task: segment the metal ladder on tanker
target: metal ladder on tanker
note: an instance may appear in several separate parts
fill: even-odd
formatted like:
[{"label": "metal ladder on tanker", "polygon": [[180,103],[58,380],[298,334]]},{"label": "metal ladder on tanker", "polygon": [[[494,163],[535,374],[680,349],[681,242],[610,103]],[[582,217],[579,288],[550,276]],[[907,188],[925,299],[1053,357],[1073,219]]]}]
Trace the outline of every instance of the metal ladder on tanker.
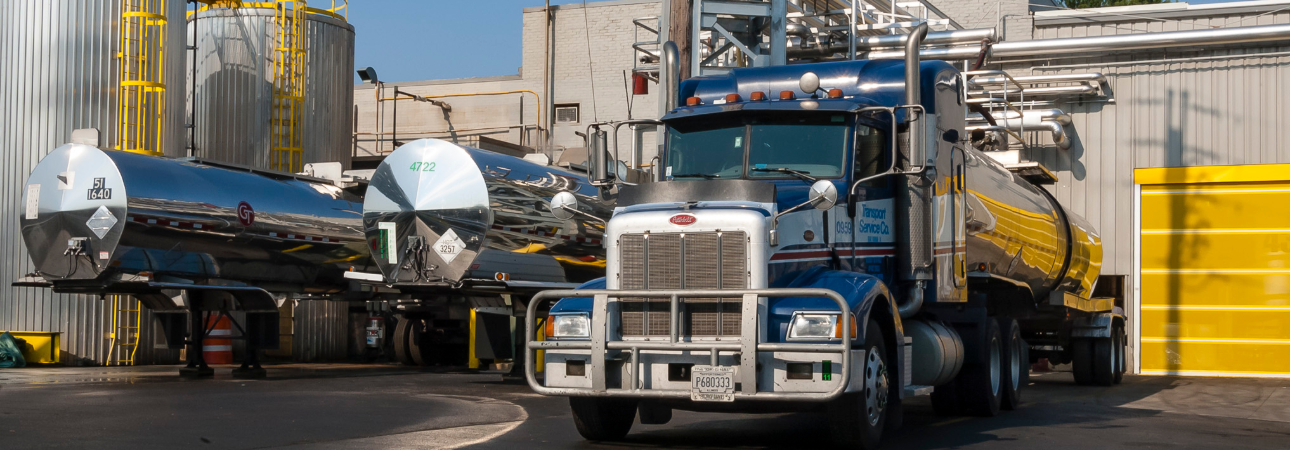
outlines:
[{"label": "metal ladder on tanker", "polygon": [[109,336],[111,340],[109,348],[108,365],[134,365],[140,338],[141,312],[141,306],[139,301],[131,297],[120,295],[113,295],[108,297],[112,303],[112,327]]}]

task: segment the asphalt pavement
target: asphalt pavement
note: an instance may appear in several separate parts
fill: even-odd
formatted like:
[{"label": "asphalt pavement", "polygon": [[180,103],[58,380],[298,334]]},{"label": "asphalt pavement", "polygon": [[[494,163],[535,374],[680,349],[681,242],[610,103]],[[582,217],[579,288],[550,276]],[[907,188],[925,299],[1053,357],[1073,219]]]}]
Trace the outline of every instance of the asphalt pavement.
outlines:
[{"label": "asphalt pavement", "polygon": [[[404,368],[386,365],[290,365],[269,366],[269,379],[251,381],[231,379],[223,368],[213,380],[181,380],[173,367],[103,368],[34,368],[0,371],[0,448],[193,448],[226,449],[281,448],[459,448],[511,450],[537,448],[829,448],[827,429],[818,413],[747,415],[677,412],[667,425],[636,425],[623,443],[593,443],[582,440],[574,428],[566,399],[535,396],[525,384],[506,381],[499,375]],[[933,414],[927,397],[909,399],[903,428],[885,437],[884,448],[1039,448],[1045,450],[1087,448],[1255,448],[1282,449],[1290,447],[1290,380],[1151,377],[1127,376],[1124,385],[1108,388],[1075,386],[1068,372],[1034,374],[1021,408],[992,418],[942,417]]]}]

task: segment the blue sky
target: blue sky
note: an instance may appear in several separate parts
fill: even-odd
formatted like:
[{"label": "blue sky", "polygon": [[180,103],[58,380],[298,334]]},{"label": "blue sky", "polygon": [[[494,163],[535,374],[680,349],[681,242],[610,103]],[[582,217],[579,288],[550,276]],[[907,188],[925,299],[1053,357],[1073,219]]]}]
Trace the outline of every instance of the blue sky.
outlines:
[{"label": "blue sky", "polygon": [[[349,19],[356,29],[356,68],[371,67],[376,69],[381,80],[387,82],[507,75],[517,74],[521,61],[521,38],[522,8],[544,6],[546,0],[351,0]],[[582,0],[551,0],[552,5],[578,3]],[[1230,0],[1189,0],[1193,4],[1222,2]],[[355,76],[355,83],[362,81]]]}]

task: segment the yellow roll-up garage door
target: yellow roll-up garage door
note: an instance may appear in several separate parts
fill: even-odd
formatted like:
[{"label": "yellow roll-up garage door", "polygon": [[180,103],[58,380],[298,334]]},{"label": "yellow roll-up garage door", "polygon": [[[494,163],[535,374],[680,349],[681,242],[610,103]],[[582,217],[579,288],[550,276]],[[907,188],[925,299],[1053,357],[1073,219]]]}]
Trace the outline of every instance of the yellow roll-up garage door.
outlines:
[{"label": "yellow roll-up garage door", "polygon": [[1290,165],[1250,165],[1197,167],[1135,170],[1135,182],[1138,186],[1138,332],[1138,369],[1145,374],[1290,377]]}]

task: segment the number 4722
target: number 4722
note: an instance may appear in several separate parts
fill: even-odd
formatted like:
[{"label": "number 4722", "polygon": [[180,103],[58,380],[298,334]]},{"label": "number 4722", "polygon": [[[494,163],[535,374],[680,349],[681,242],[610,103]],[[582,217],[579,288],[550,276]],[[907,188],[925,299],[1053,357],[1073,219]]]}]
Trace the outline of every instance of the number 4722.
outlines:
[{"label": "number 4722", "polygon": [[435,162],[415,162],[411,164],[410,170],[414,171],[427,172],[433,172],[435,168],[436,164]]}]

